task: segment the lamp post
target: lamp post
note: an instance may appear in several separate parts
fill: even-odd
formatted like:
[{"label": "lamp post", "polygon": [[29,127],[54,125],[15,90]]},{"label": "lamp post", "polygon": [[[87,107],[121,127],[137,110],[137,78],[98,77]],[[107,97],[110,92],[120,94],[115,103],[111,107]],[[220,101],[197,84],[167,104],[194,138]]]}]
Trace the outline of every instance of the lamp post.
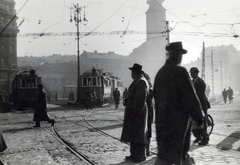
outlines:
[{"label": "lamp post", "polygon": [[[80,74],[80,49],[79,44],[80,36],[79,38],[80,34],[80,23],[83,22],[87,22],[87,20],[85,16],[85,7],[81,7],[80,7],[78,3],[73,5],[75,7],[71,7],[71,10],[75,10],[73,12],[74,13],[74,17],[72,17],[72,12],[71,13],[70,18],[70,22],[73,22],[74,20],[76,27],[77,25],[77,98],[76,102],[79,103],[80,101],[80,76],[79,78]],[[81,12],[83,8],[84,8],[84,15],[82,20],[81,16]]]}]

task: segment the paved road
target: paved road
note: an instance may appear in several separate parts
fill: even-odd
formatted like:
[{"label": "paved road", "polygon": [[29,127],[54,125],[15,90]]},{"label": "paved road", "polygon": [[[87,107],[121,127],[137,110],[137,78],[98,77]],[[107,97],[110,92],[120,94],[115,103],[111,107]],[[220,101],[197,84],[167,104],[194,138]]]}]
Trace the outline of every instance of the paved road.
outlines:
[{"label": "paved road", "polygon": [[[117,110],[112,106],[99,109],[95,109],[90,111],[84,110],[79,110],[72,108],[64,108],[53,105],[49,105],[49,114],[57,120],[56,129],[64,138],[73,143],[77,150],[82,151],[98,165],[105,164],[120,165],[135,164],[124,160],[124,157],[129,155],[129,146],[111,137],[105,135],[94,129],[84,121],[87,120],[90,124],[115,137],[119,138],[121,134],[122,122],[124,111],[124,106]],[[0,124],[8,147],[9,148],[0,154],[0,160],[6,165],[77,165],[86,164],[70,152],[63,146],[49,133],[42,128],[32,128],[33,124],[32,120],[33,112],[30,110],[21,112],[0,113]],[[194,157],[197,165],[236,165],[240,164],[240,98],[240,94],[237,94],[233,104],[224,104],[220,102],[212,107],[208,112],[213,116],[215,123],[214,130],[210,138],[210,145],[201,147],[196,145],[192,145],[190,154]],[[154,136],[151,143],[152,154],[146,161],[140,164],[154,164],[156,156],[156,142]],[[44,122],[42,125],[50,129],[50,124]],[[154,124],[152,129],[155,129]]]}]

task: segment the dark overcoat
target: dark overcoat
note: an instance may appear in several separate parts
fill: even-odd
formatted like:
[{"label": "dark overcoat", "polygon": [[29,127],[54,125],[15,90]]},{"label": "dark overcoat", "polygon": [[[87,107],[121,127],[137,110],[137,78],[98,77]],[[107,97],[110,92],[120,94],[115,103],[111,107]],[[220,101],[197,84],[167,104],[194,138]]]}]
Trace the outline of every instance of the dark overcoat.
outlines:
[{"label": "dark overcoat", "polygon": [[46,110],[47,108],[46,95],[43,91],[39,91],[39,93],[36,100],[35,104],[35,108],[33,121],[48,121],[50,120]]},{"label": "dark overcoat", "polygon": [[126,142],[143,144],[147,144],[147,106],[146,101],[149,88],[146,80],[143,76],[141,79],[135,80],[134,80],[130,86],[128,91],[129,91],[128,97],[125,110],[123,126],[122,130],[121,141]]},{"label": "dark overcoat", "polygon": [[[207,116],[207,111],[210,107],[210,104],[205,93],[206,87],[206,85],[204,81],[199,77],[195,78],[197,79],[193,79],[193,85],[197,95],[202,107],[202,109],[205,115],[206,118]],[[192,129],[203,129],[204,127],[204,123],[198,127],[197,122],[193,121],[192,125]]]},{"label": "dark overcoat", "polygon": [[176,62],[171,59],[168,59],[165,64],[158,72],[155,78],[154,87],[155,110],[156,118],[156,130],[158,146],[158,157],[161,159],[173,164],[180,164],[182,158],[183,152],[185,148],[184,143],[189,143],[190,146],[190,138],[189,142],[185,142],[186,135],[189,130],[189,127],[191,127],[191,116],[197,121],[201,123],[203,116],[200,103],[197,97],[187,70],[183,67],[179,66]]},{"label": "dark overcoat", "polygon": [[114,100],[115,104],[119,104],[120,98],[120,92],[117,90],[116,89],[113,93]]},{"label": "dark overcoat", "polygon": [[199,77],[198,77],[194,80],[193,81],[194,87],[197,95],[201,104],[203,111],[206,112],[208,108],[209,109],[210,108],[210,104],[205,93],[206,87],[206,85],[204,81]]}]

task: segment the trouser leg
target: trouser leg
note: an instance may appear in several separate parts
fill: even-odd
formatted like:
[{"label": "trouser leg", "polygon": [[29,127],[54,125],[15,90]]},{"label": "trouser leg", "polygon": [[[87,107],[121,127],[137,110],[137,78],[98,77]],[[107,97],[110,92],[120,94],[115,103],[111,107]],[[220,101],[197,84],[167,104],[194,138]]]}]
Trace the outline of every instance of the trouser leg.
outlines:
[{"label": "trouser leg", "polygon": [[147,139],[148,141],[146,145],[146,155],[149,156],[150,156],[150,143],[151,139],[149,138]]},{"label": "trouser leg", "polygon": [[40,127],[40,121],[35,121],[35,125],[36,127]]}]

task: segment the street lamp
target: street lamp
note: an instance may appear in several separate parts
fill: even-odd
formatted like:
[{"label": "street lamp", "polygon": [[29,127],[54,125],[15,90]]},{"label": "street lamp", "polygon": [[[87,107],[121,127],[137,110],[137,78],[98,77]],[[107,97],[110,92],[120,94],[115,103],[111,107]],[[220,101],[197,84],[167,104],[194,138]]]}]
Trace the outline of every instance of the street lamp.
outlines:
[{"label": "street lamp", "polygon": [[[72,11],[70,17],[70,22],[73,22],[74,20],[76,27],[77,25],[77,65],[78,63],[77,68],[77,98],[76,102],[79,103],[80,101],[80,54],[79,41],[80,37],[79,39],[80,33],[79,31],[80,25],[78,25],[82,22],[87,22],[87,20],[85,14],[85,7],[80,7],[78,3],[77,4],[73,4],[74,7],[71,7],[71,11],[73,8],[74,17],[72,17]],[[84,15],[82,20],[81,16],[81,12],[83,8],[84,10]],[[86,25],[85,23],[84,25]]]}]

